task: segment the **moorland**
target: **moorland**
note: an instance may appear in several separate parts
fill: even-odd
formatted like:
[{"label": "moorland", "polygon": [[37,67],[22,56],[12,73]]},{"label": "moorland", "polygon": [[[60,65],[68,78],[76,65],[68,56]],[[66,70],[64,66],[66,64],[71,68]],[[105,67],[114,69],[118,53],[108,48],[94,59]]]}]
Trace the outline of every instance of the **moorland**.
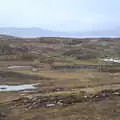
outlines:
[{"label": "moorland", "polygon": [[[6,92],[5,88],[0,88],[0,120],[69,120],[120,120],[120,59],[120,38],[72,38],[52,37],[30,38],[21,38],[10,36],[4,35],[0,35],[0,85],[9,85],[7,86],[16,85],[35,84],[35,89],[28,89],[16,91],[11,90]],[[104,60],[108,58],[108,61]]]}]

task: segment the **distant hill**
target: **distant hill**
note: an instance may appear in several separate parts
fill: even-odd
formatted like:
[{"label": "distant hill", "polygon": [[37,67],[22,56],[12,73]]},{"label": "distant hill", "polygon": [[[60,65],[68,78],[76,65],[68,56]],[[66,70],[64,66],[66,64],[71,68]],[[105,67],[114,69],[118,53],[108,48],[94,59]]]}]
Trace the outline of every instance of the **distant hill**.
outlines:
[{"label": "distant hill", "polygon": [[18,37],[58,37],[62,35],[63,35],[64,37],[65,33],[58,32],[46,30],[39,28],[0,28],[0,34],[9,35],[17,36]]},{"label": "distant hill", "polygon": [[94,31],[78,32],[70,32],[72,33],[62,32],[52,31],[39,28],[15,28],[10,27],[6,28],[0,28],[0,34],[13,36],[22,37],[119,37],[120,35],[120,34],[119,30],[113,29],[115,30],[99,31]]}]

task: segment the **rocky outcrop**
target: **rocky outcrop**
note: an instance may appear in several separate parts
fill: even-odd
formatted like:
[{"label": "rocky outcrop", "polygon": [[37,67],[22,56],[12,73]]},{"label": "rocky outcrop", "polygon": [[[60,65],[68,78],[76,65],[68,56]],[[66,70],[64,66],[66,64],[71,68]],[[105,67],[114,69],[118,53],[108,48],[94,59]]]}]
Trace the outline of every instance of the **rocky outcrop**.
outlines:
[{"label": "rocky outcrop", "polygon": [[25,97],[21,97],[15,100],[14,100],[8,104],[13,104],[11,105],[15,107],[19,106],[23,106],[28,109],[38,108],[43,107],[47,107],[47,108],[51,107],[64,106],[76,103],[78,103],[90,101],[92,102],[93,101],[103,100],[107,98],[108,99],[112,98],[116,96],[120,96],[120,90],[106,90],[102,91],[94,95],[92,94],[87,94],[84,92],[82,92],[78,94],[63,95],[55,96],[44,96],[40,95],[39,97],[39,95],[35,97],[33,94],[33,96],[31,95]]}]

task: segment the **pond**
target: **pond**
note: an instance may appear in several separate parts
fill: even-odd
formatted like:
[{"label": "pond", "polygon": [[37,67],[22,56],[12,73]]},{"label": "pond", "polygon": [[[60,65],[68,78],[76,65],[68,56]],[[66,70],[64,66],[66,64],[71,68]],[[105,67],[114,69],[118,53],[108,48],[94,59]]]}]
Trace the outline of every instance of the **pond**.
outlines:
[{"label": "pond", "polygon": [[0,66],[0,68],[7,69],[32,69],[34,67],[32,66]]},{"label": "pond", "polygon": [[8,91],[20,91],[24,90],[37,89],[36,85],[39,85],[37,84],[26,84],[22,85],[0,85],[0,92],[5,91],[3,92]]},{"label": "pond", "polygon": [[53,68],[56,70],[73,70],[86,69],[94,69],[99,68],[99,65],[83,65],[75,66],[77,65],[73,66],[68,66],[70,65],[66,66],[68,65],[64,66],[54,66]]},{"label": "pond", "polygon": [[118,58],[106,58],[104,59],[103,60],[103,61],[108,62],[120,63],[120,59]]}]

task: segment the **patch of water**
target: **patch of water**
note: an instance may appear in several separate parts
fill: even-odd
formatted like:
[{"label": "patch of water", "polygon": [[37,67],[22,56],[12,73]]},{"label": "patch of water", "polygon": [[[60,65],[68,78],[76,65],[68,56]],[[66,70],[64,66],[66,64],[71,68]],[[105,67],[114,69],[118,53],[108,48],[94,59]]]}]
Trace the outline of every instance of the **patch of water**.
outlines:
[{"label": "patch of water", "polygon": [[7,69],[32,69],[34,67],[32,66],[0,66],[0,68]]},{"label": "patch of water", "polygon": [[103,60],[103,61],[108,62],[120,63],[120,59],[118,58],[106,58],[104,59]]},{"label": "patch of water", "polygon": [[9,66],[8,69],[18,69],[23,68],[28,69],[32,68],[32,66]]},{"label": "patch of water", "polygon": [[37,89],[36,85],[39,85],[37,84],[25,84],[23,85],[0,85],[0,92],[5,91],[17,91],[26,90],[33,89]]}]

